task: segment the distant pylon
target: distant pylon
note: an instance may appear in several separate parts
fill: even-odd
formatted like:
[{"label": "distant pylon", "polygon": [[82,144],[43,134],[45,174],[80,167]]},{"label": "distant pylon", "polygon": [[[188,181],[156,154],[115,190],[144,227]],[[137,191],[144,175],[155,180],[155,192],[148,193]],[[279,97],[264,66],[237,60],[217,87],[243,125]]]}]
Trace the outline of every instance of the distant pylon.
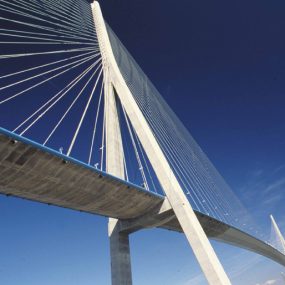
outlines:
[{"label": "distant pylon", "polygon": [[282,271],[281,274],[281,275],[283,279],[282,279],[285,283],[285,275]]},{"label": "distant pylon", "polygon": [[277,246],[277,249],[281,251],[284,255],[285,253],[285,241],[283,236],[273,216],[271,214],[270,217],[272,224],[274,235],[275,233],[276,242],[275,246]]}]

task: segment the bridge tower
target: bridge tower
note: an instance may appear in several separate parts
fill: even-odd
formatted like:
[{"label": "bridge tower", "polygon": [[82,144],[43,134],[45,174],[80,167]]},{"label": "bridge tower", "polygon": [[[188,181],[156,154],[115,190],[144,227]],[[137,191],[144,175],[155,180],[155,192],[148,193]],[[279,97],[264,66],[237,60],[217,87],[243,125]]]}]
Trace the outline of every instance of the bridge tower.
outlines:
[{"label": "bridge tower", "polygon": [[[194,212],[167,160],[157,141],[152,132],[150,127],[138,106],[120,71],[114,56],[101,10],[98,2],[94,1],[92,5],[92,11],[100,49],[102,57],[105,86],[107,86],[105,95],[107,99],[106,109],[106,139],[107,171],[119,177],[124,178],[124,170],[122,152],[123,151],[114,90],[118,96],[118,99],[124,108],[140,141],[171,206],[196,257],[210,285],[227,285],[231,284],[205,233]],[[112,282],[113,285],[131,285],[131,268],[128,236],[120,234],[120,221],[112,219],[109,220],[109,233],[111,246]]]},{"label": "bridge tower", "polygon": [[285,253],[285,241],[283,236],[273,216],[274,215],[270,215],[270,217],[272,224],[273,230],[276,237],[276,240],[278,244],[277,247],[279,244],[279,250],[281,250],[284,255]]}]

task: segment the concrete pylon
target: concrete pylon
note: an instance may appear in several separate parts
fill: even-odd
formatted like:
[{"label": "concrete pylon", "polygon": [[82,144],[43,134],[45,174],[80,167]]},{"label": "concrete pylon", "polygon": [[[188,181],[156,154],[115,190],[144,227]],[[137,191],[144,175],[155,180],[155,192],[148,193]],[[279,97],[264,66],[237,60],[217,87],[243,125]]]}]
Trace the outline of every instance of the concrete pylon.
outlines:
[{"label": "concrete pylon", "polygon": [[[104,71],[104,86],[105,108],[105,113],[106,149],[106,168],[107,172],[117,177],[124,179],[125,177],[124,170],[123,149],[118,114],[116,100],[113,87],[110,81],[110,78],[107,66]],[[110,244],[111,265],[112,285],[132,285],[131,264],[130,255],[129,234],[120,232],[120,221],[109,217],[108,228],[108,232]]]},{"label": "concrete pylon", "polygon": [[111,263],[112,285],[131,285],[132,281],[131,262],[130,253],[129,234],[120,231],[120,220],[109,218],[108,228],[110,244]]},{"label": "concrete pylon", "polygon": [[111,81],[125,110],[154,170],[161,185],[168,199],[194,253],[210,285],[229,285],[231,284],[205,233],[194,212],[178,181],[156,139],[153,134],[151,129],[136,102],[120,71],[114,56],[99,3],[96,0],[92,5],[92,9],[94,21],[100,49],[104,65],[104,68],[108,68]]},{"label": "concrete pylon", "polygon": [[274,230],[279,242],[280,242],[282,252],[283,252],[284,255],[285,253],[285,241],[283,236],[273,216],[274,215],[270,215],[270,217]]}]

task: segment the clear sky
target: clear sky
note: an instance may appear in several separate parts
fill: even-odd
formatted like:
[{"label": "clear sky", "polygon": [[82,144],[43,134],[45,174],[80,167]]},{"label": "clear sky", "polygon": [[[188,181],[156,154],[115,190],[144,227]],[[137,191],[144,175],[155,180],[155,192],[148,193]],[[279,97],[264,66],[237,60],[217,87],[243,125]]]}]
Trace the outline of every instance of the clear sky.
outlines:
[{"label": "clear sky", "polygon": [[[285,126],[284,122],[285,90],[285,20],[284,16],[285,2],[280,0],[272,1],[193,1],[185,0],[175,1],[110,0],[101,2],[103,13],[107,21],[185,125],[232,188],[254,215],[257,222],[269,236],[270,230],[269,213],[274,215],[283,233],[285,233]],[[0,196],[0,284],[9,285],[45,285],[110,284],[110,265],[107,232],[107,219],[78,212]],[[133,276],[135,285],[157,284],[172,285],[202,285],[207,284],[183,235],[163,230],[144,230],[131,236]],[[273,262],[252,253],[226,245],[213,242],[214,247],[234,285],[284,285],[280,273],[285,269]]]}]

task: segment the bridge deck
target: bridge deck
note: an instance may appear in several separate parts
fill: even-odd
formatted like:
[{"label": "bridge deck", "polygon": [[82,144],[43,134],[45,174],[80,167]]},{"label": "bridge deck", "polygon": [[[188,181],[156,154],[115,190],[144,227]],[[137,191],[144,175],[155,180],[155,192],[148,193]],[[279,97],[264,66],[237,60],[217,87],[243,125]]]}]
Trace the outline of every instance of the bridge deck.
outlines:
[{"label": "bridge deck", "polygon": [[[165,198],[147,191],[130,183],[118,179],[69,157],[35,143],[27,139],[18,136],[0,128],[0,193],[5,194],[72,209],[116,218],[132,220],[148,213],[162,204]],[[285,266],[285,256],[269,245],[239,230],[196,211],[198,218],[208,237],[223,242],[247,249],[267,257]],[[176,231],[182,231],[177,219],[174,217],[159,227]]]}]

